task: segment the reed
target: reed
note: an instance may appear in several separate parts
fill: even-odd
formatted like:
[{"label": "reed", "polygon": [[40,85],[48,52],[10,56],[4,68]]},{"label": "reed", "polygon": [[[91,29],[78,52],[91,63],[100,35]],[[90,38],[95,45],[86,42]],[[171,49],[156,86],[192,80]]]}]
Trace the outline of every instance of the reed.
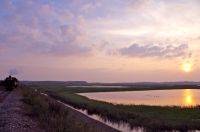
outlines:
[{"label": "reed", "polygon": [[56,98],[78,109],[87,110],[88,114],[96,114],[103,118],[104,120],[108,120],[116,123],[125,122],[129,124],[131,128],[143,127],[146,131],[171,131],[175,130],[182,131],[186,131],[191,130],[200,129],[200,121],[194,119],[200,119],[200,113],[199,108],[192,108],[170,107],[171,106],[163,107],[156,106],[134,105],[113,105],[113,104],[89,99],[78,95],[67,93],[59,93],[55,94],[49,93],[50,97]]},{"label": "reed", "polygon": [[[52,86],[50,87],[41,85],[36,88],[38,88],[52,97],[57,99],[78,109],[87,110],[88,114],[96,114],[103,118],[104,120],[108,120],[116,123],[125,122],[129,124],[131,128],[135,128],[142,127],[146,131],[183,131],[196,130],[200,130],[200,111],[199,106],[193,107],[185,107],[183,108],[179,106],[158,106],[136,105],[126,105],[120,104],[118,105],[89,99],[83,96],[75,94],[77,92],[83,91],[90,92],[90,88],[66,88],[63,86]],[[107,91],[113,91],[113,88],[109,89],[110,88],[103,88],[99,89],[94,87],[91,91],[93,92],[102,90],[100,92]],[[147,90],[152,89],[156,90],[159,87],[154,88],[152,87]],[[132,90],[139,90],[135,86]],[[120,88],[121,91],[129,89]],[[164,89],[168,89],[172,87],[164,87]],[[180,89],[182,87],[176,87]]]},{"label": "reed", "polygon": [[94,132],[94,129],[90,125],[80,121],[73,115],[68,112],[68,109],[61,104],[56,101],[55,100],[40,94],[40,93],[35,91],[32,89],[31,89],[25,85],[21,85],[21,86],[18,90],[23,96],[22,101],[25,103],[24,108],[27,112],[27,116],[28,115],[35,119],[39,123],[40,127],[46,130],[46,131],[57,132],[71,132],[76,131],[83,132],[87,131],[88,132]]}]

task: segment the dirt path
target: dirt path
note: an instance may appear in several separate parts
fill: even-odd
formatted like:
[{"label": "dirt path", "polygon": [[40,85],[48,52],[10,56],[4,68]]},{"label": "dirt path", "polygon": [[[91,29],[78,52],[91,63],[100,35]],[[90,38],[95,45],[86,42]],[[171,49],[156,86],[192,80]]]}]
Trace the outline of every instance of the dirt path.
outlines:
[{"label": "dirt path", "polygon": [[15,90],[13,91],[12,91],[4,101],[0,103],[0,132],[45,132],[45,131],[40,129],[37,124],[37,123],[27,116],[24,114],[27,112],[23,111],[23,110],[21,106],[23,105],[21,101],[20,102],[21,97]]}]

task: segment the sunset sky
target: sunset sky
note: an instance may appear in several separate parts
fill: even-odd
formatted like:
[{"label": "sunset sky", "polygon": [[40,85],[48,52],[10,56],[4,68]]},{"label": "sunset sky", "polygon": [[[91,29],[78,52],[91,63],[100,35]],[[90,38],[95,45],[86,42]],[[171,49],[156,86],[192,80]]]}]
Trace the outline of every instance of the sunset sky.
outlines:
[{"label": "sunset sky", "polygon": [[77,81],[79,80],[91,82],[143,82],[188,81],[200,81],[200,0],[58,0],[0,0],[0,81],[10,74],[16,77],[20,80],[44,80]]}]

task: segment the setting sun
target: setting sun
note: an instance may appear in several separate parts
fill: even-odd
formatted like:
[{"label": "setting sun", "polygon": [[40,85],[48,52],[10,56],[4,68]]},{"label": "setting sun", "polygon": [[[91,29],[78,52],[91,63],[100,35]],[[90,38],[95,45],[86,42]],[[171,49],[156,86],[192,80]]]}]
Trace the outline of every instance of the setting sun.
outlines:
[{"label": "setting sun", "polygon": [[182,69],[186,72],[190,72],[191,70],[191,68],[189,67],[185,67]]}]

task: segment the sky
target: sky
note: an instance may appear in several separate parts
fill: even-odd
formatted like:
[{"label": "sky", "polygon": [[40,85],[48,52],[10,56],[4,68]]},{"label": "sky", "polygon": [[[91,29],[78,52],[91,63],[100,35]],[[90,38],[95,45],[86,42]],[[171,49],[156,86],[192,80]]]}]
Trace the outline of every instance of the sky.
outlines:
[{"label": "sky", "polygon": [[181,81],[200,81],[200,64],[199,60],[200,54],[200,0],[58,0],[0,0],[0,81],[9,75],[15,76],[20,80],[35,80],[76,81],[99,82],[158,82]]}]

